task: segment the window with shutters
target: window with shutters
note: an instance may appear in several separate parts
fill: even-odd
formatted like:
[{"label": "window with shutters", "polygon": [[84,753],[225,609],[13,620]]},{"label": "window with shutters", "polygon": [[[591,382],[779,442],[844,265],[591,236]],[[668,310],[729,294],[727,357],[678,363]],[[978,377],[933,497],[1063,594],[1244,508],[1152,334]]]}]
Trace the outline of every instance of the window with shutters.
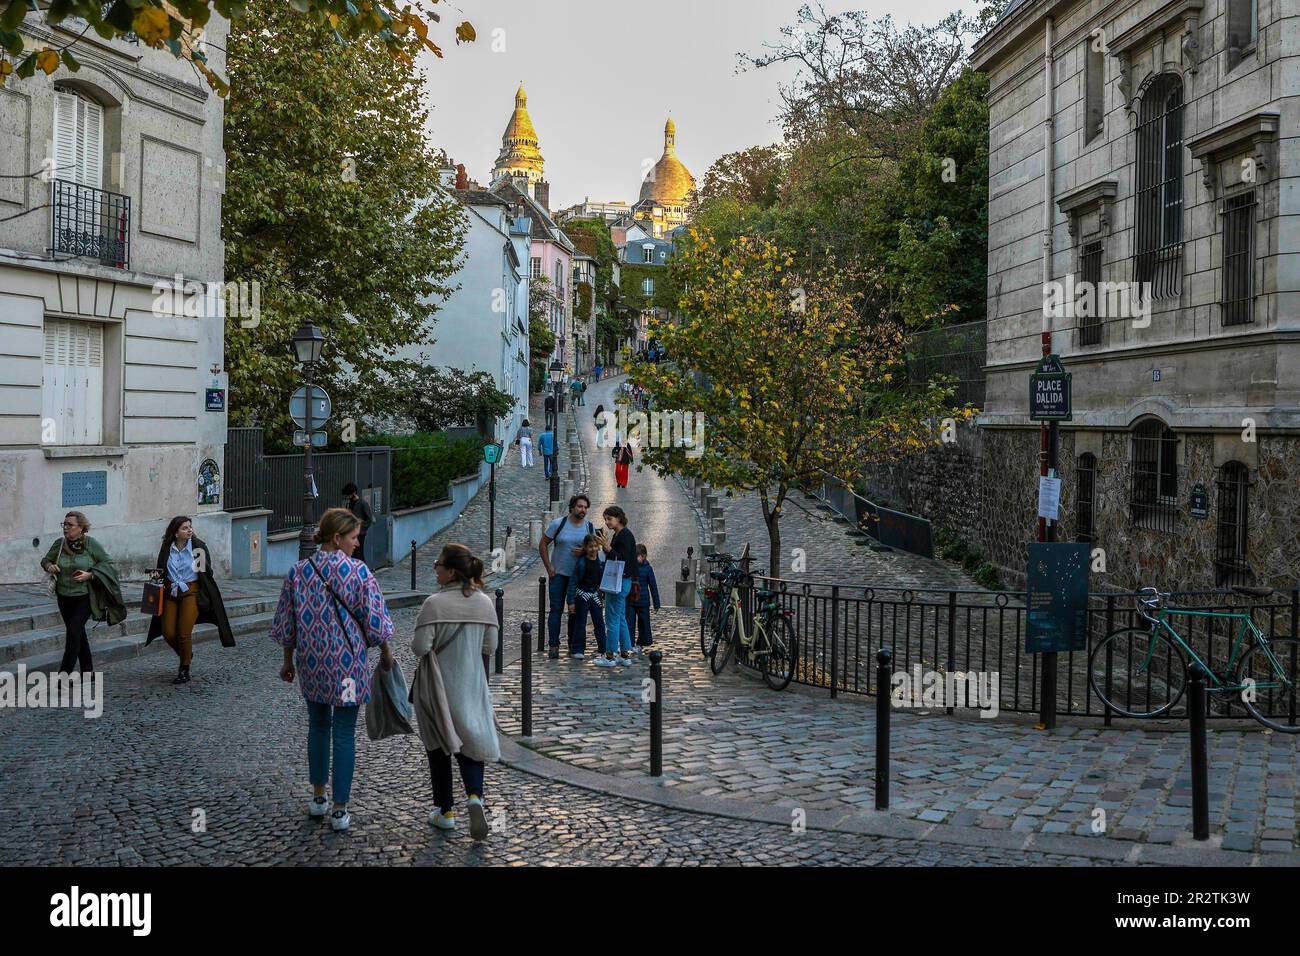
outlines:
[{"label": "window with shutters", "polygon": [[101,105],[80,94],[66,91],[55,91],[54,146],[52,178],[98,189],[103,188],[103,139],[104,111]]},{"label": "window with shutters", "polygon": [[53,445],[97,445],[102,443],[103,433],[104,352],[102,326],[92,323],[48,319],[45,324],[42,386],[43,434],[53,424]]},{"label": "window with shutters", "polygon": [[77,92],[55,89],[53,152],[50,162],[53,252],[95,258],[106,264],[121,268],[129,268],[130,198],[104,190],[105,110],[99,103]]}]

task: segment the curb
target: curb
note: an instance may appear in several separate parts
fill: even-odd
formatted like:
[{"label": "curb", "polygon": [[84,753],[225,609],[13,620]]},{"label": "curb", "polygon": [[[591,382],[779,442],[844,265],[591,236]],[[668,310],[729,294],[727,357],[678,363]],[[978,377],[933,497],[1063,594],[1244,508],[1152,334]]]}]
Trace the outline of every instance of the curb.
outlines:
[{"label": "curb", "polygon": [[[874,811],[829,813],[815,810],[807,812],[807,829],[850,835],[943,843],[971,847],[981,846],[1083,857],[1124,866],[1149,865],[1239,867],[1245,866],[1288,867],[1300,866],[1298,854],[1266,854],[1220,849],[1213,840],[1201,847],[1191,843],[1168,846],[1063,834],[1021,833],[926,822]],[[510,737],[500,737],[501,764],[518,771],[606,795],[629,799],[672,810],[761,824],[790,826],[793,806],[749,806],[737,802],[673,792],[664,779],[646,777],[644,782],[604,775],[543,756]]]}]

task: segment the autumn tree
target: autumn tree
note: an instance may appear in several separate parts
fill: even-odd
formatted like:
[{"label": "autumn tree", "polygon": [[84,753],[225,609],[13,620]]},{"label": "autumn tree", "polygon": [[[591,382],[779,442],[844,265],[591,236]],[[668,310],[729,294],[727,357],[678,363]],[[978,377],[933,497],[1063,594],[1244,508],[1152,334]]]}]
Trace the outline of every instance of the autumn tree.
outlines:
[{"label": "autumn tree", "polygon": [[757,146],[723,155],[711,165],[704,175],[698,193],[701,203],[726,196],[741,204],[748,204],[766,208],[775,205],[779,199],[786,174],[786,156],[780,145]]},{"label": "autumn tree", "polygon": [[673,323],[656,323],[651,331],[666,348],[672,362],[633,365],[630,378],[654,394],[656,409],[704,414],[706,422],[702,448],[666,443],[644,449],[641,459],[662,474],[674,473],[701,480],[721,489],[758,495],[769,539],[769,574],[779,577],[781,556],[780,517],[790,492],[820,483],[827,473],[850,484],[861,466],[909,455],[939,440],[938,420],[969,414],[949,407],[951,390],[937,382],[920,389],[904,384],[904,329],[890,318],[863,314],[855,280],[833,259],[802,265],[770,238],[742,236],[730,242],[694,228],[674,267],[682,284],[679,317]]},{"label": "autumn tree", "polygon": [[[31,9],[46,26],[62,26],[72,17],[83,21],[82,34],[91,30],[106,40],[133,34],[146,46],[167,50],[176,57],[189,62],[210,87],[224,97],[229,91],[229,82],[209,66],[201,32],[214,12],[232,23],[244,17],[250,4],[245,0],[56,0],[38,5],[30,0],[0,0],[0,86],[12,75],[22,79],[32,77],[38,68],[48,76],[61,66],[75,72],[81,67],[72,51],[75,38],[61,44],[39,42],[28,48],[18,29]],[[413,52],[422,48],[442,58],[442,50],[430,36],[430,24],[441,21],[437,12],[423,10],[423,4],[384,0],[291,0],[285,5],[294,15],[288,26],[292,29],[323,28],[341,45],[364,38],[377,42],[395,59],[410,65]],[[454,29],[456,43],[474,41],[476,31],[467,20]]]},{"label": "autumn tree", "polygon": [[288,397],[301,378],[287,343],[301,323],[312,320],[324,333],[327,342],[315,379],[332,392],[337,419],[385,416],[384,390],[374,387],[392,367],[399,348],[427,343],[437,301],[452,293],[464,228],[463,210],[438,184],[439,159],[425,142],[426,86],[419,69],[390,55],[384,42],[366,35],[341,46],[330,28],[307,23],[279,0],[257,0],[237,22],[228,42],[228,66],[233,86],[224,118],[227,177],[223,209],[226,279],[260,284],[262,309],[256,318],[228,316],[225,339],[231,394],[231,425],[263,425],[273,446],[289,441]]}]

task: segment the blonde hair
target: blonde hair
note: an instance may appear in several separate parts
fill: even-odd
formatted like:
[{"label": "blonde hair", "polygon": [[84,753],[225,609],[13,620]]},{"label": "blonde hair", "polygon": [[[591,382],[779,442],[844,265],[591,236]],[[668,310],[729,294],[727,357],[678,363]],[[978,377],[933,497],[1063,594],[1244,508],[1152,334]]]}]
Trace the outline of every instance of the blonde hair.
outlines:
[{"label": "blonde hair", "polygon": [[317,544],[327,544],[332,546],[336,535],[346,536],[360,526],[360,520],[346,508],[337,507],[328,509],[322,517],[315,533],[314,538]]},{"label": "blonde hair", "polygon": [[71,517],[75,518],[84,534],[90,530],[91,524],[85,514],[79,511],[70,511],[65,514],[65,517]]}]

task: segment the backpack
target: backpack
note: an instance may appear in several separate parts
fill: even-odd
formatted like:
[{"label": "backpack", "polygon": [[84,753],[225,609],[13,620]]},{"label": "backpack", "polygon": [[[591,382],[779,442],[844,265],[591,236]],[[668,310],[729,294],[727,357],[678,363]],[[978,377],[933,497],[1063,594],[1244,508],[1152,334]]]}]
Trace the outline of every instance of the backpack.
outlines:
[{"label": "backpack", "polygon": [[[563,516],[554,520],[546,531],[546,535],[552,542],[556,541],[560,529],[563,523],[568,521],[567,516]],[[587,519],[586,524],[587,534],[594,535],[594,527],[591,521]]]}]

